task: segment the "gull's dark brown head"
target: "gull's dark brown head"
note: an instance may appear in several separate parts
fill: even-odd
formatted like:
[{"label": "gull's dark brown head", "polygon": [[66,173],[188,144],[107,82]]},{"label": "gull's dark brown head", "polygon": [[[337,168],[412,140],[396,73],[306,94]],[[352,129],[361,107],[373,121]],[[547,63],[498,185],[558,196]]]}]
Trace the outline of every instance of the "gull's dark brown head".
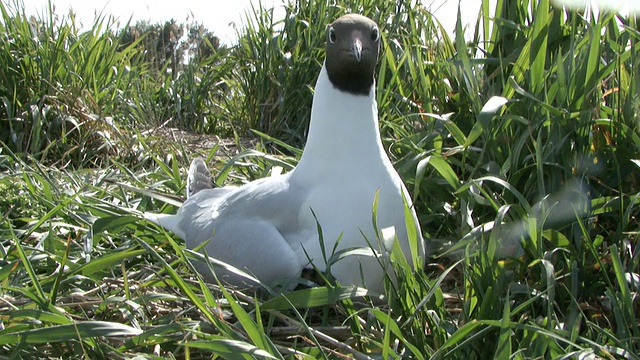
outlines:
[{"label": "gull's dark brown head", "polygon": [[369,95],[374,82],[374,74],[380,47],[380,32],[376,23],[368,18],[357,14],[349,14],[341,17],[328,26],[327,37],[325,66],[331,83],[340,90],[358,95]]}]

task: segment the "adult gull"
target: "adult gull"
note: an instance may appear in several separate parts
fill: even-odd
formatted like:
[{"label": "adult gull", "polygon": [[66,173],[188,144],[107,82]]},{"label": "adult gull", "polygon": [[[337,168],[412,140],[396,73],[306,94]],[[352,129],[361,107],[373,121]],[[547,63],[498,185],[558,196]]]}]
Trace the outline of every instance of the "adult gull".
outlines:
[{"label": "adult gull", "polygon": [[[389,263],[384,262],[392,247],[394,237],[377,234],[372,221],[372,207],[377,194],[377,229],[395,229],[395,235],[408,261],[412,264],[411,247],[405,219],[405,209],[408,203],[410,214],[409,222],[416,230],[415,251],[422,262],[425,255],[425,247],[416,215],[410,203],[410,196],[385,151],[380,138],[375,90],[375,70],[380,49],[380,32],[376,23],[363,16],[350,14],[340,17],[327,27],[326,57],[315,87],[308,138],[303,154],[296,168],[285,174],[259,179],[238,187],[231,186],[212,188],[204,162],[200,159],[195,159],[189,170],[188,191],[190,195],[175,215],[147,214],[147,218],[184,239],[190,249],[208,241],[205,248],[208,255],[253,275],[267,285],[279,280],[300,276],[303,269],[314,267],[321,271],[327,271],[325,260],[335,251],[353,248],[372,248],[379,257],[363,254],[347,256],[331,265],[331,273],[342,285],[355,285],[379,292],[383,291],[383,279]],[[235,285],[247,285],[246,279],[231,272],[215,271],[219,279]],[[197,269],[204,275],[211,274],[206,264],[200,262]],[[319,240],[318,223],[321,227],[323,241]]]}]

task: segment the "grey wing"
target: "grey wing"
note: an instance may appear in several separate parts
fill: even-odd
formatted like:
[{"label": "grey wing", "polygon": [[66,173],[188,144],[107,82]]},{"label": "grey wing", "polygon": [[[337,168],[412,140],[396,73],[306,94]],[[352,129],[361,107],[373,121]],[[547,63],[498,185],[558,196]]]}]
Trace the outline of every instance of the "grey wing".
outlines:
[{"label": "grey wing", "polygon": [[[299,220],[299,210],[305,194],[299,189],[291,189],[287,175],[277,177],[261,179],[237,188],[222,188],[206,190],[197,193],[184,204],[177,215],[181,217],[179,226],[184,232],[187,247],[193,248],[207,241],[205,248],[208,255],[254,275],[261,280],[268,283],[280,278],[288,278],[299,275],[306,264],[302,245],[316,228],[304,229]],[[225,273],[229,282],[240,285],[238,279],[229,273]]]}]

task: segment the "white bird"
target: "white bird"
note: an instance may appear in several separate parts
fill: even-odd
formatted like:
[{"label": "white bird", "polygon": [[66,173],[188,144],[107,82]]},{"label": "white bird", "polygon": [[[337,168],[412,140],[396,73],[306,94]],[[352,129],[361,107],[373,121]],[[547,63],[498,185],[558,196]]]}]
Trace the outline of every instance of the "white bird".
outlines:
[{"label": "white bird", "polygon": [[[378,229],[394,227],[401,248],[411,264],[412,260],[405,219],[405,201],[410,203],[410,197],[402,181],[384,150],[379,133],[374,74],[380,47],[380,33],[377,24],[364,16],[351,14],[340,17],[328,26],[326,58],[315,87],[308,139],[302,156],[296,168],[285,174],[256,180],[239,187],[210,188],[207,182],[208,173],[202,159],[195,159],[189,171],[188,190],[191,194],[175,215],[146,215],[149,219],[184,239],[189,249],[209,241],[205,248],[209,256],[252,274],[264,283],[300,276],[303,269],[314,266],[322,271],[327,270],[319,237],[317,224],[321,226],[325,254],[327,258],[336,250],[373,246],[378,254],[389,254],[393,240],[375,233],[372,218],[372,207],[378,190]],[[355,285],[379,292],[383,290],[384,269],[379,258],[360,254],[346,257],[331,265],[331,273],[342,285]],[[424,259],[425,249],[415,211],[410,208],[418,239],[417,251],[420,259]],[[235,285],[247,285],[237,274],[216,271],[218,278]],[[198,270],[204,274],[211,273],[202,263]]]}]

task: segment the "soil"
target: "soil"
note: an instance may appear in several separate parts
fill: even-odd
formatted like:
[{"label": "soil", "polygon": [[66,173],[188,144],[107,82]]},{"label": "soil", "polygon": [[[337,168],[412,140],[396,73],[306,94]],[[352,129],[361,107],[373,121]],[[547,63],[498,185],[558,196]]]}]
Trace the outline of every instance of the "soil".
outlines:
[{"label": "soil", "polygon": [[221,138],[214,134],[200,134],[176,128],[166,127],[160,127],[148,131],[147,135],[152,137],[156,136],[167,140],[175,144],[180,143],[192,154],[196,155],[206,153],[217,145],[219,145],[215,157],[231,157],[237,154],[244,149],[255,149],[260,139],[252,138],[239,138],[237,143],[234,138]]}]

